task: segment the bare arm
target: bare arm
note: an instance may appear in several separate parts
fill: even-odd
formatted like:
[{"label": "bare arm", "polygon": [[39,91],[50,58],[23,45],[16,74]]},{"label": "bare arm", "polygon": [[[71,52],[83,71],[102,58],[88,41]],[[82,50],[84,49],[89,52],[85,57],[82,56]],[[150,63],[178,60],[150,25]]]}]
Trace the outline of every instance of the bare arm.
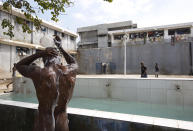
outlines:
[{"label": "bare arm", "polygon": [[66,60],[66,61],[69,65],[67,67],[67,71],[66,69],[65,74],[72,74],[76,76],[77,71],[78,67],[78,65],[75,59],[63,49],[61,45],[62,45],[61,42],[61,38],[60,40],[59,36],[55,36],[54,40],[55,44],[58,48],[59,50],[62,54]]},{"label": "bare arm", "polygon": [[41,57],[40,53],[35,53],[37,54],[34,54],[23,59],[16,64],[16,68],[17,68],[22,65],[30,65],[32,62]]},{"label": "bare arm", "polygon": [[26,77],[30,77],[29,78],[33,77],[34,74],[37,74],[37,70],[40,70],[40,67],[34,65],[30,65],[32,62],[41,57],[40,53],[35,53],[37,54],[34,54],[25,58],[18,62],[15,66],[19,73]]},{"label": "bare arm", "polygon": [[40,67],[35,65],[31,65],[32,62],[41,57],[49,55],[53,56],[57,54],[52,50],[47,49],[44,51],[40,51],[40,52],[27,57],[18,62],[15,66],[19,73],[20,73],[24,76],[30,78],[36,78],[37,75],[40,75],[41,69]]},{"label": "bare arm", "polygon": [[72,64],[77,64],[75,59],[63,49],[61,45],[62,45],[61,42],[61,38],[60,40],[59,36],[55,36],[55,37],[54,41],[56,46],[57,46],[59,50],[62,54],[66,60],[67,63],[71,65]]}]

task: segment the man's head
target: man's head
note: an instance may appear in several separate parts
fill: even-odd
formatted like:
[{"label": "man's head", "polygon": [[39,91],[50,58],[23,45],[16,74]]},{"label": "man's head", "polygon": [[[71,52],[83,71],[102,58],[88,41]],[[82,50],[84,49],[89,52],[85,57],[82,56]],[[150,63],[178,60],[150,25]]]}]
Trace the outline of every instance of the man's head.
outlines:
[{"label": "man's head", "polygon": [[43,58],[43,62],[45,66],[47,66],[51,64],[60,64],[61,62],[61,60],[58,54],[58,52],[56,48],[51,47],[47,47],[45,51],[46,53],[46,54]]}]

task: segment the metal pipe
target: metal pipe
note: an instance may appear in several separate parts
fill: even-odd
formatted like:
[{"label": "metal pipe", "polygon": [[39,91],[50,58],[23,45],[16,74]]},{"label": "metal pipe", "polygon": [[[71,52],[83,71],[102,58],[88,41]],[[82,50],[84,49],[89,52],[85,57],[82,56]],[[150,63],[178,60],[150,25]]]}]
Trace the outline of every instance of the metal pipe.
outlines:
[{"label": "metal pipe", "polygon": [[126,64],[127,62],[126,58],[127,52],[126,47],[127,37],[128,37],[126,33],[123,37],[124,51],[124,75],[126,75],[128,73],[126,72],[127,68]]},{"label": "metal pipe", "polygon": [[126,75],[126,61],[127,63],[126,58],[126,38],[124,41],[124,75]]},{"label": "metal pipe", "polygon": [[190,75],[193,75],[193,68],[192,55],[192,45],[190,41],[189,44],[189,51],[190,65]]}]

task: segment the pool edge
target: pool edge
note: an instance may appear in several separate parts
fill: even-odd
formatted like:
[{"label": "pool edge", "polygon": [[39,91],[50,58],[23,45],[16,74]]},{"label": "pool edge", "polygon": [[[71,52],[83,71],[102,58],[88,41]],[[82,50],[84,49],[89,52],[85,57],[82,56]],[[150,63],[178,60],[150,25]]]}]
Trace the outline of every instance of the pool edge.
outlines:
[{"label": "pool edge", "polygon": [[[145,116],[128,114],[119,113],[115,113],[103,111],[91,110],[87,109],[73,108],[69,107],[67,110],[68,114],[73,115],[75,115],[85,117],[89,117],[103,119],[111,120],[116,121],[122,121],[132,123],[143,124],[152,126],[165,127],[183,130],[193,130],[193,122],[188,121],[184,121],[171,119],[162,118]],[[35,110],[33,109],[37,110],[38,106],[38,104],[34,104],[30,103],[22,102],[15,101],[5,100],[0,99],[0,105],[22,108],[25,108]]]}]

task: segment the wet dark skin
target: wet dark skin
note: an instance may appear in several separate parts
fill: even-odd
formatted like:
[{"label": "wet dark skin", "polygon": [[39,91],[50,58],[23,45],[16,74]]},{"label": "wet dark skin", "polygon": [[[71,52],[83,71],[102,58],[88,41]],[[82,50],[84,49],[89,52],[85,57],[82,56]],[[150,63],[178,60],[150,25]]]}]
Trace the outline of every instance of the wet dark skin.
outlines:
[{"label": "wet dark skin", "polygon": [[[37,96],[39,103],[38,110],[38,114],[35,121],[34,131],[69,131],[68,124],[67,112],[66,111],[67,105],[70,100],[72,96],[73,90],[75,84],[77,68],[78,68],[77,64],[74,58],[65,51],[61,46],[61,39],[56,35],[54,41],[60,52],[65,58],[68,65],[62,66],[58,58],[58,54],[55,48],[46,48],[46,50],[37,53],[23,59],[16,64],[16,69],[24,76],[32,79],[35,87]],[[39,58],[43,58],[45,68],[42,68],[31,63]]]}]

